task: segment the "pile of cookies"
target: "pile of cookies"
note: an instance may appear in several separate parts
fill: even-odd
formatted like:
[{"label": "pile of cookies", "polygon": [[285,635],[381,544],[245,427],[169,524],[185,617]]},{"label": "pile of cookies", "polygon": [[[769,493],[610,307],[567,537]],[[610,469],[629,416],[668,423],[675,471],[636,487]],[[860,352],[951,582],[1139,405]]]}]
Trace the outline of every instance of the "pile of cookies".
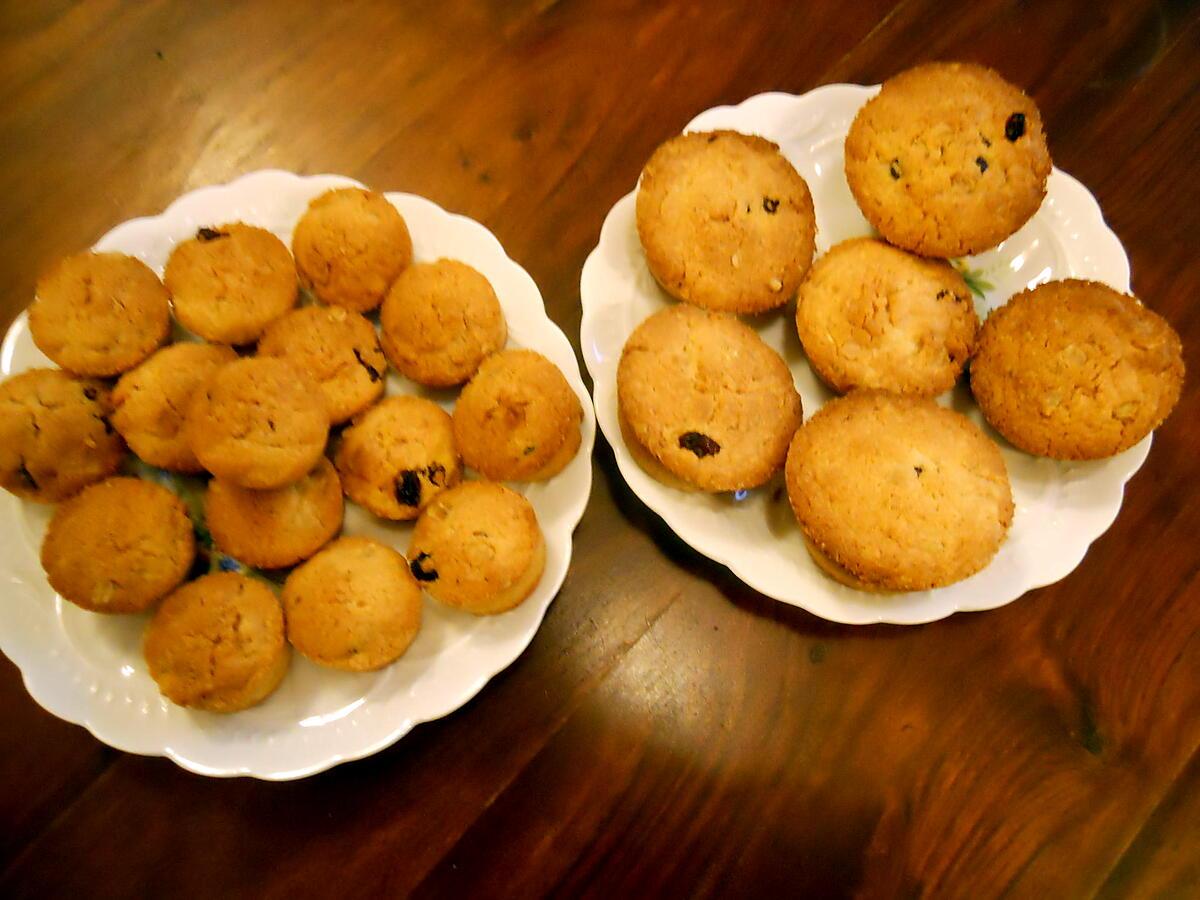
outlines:
[{"label": "pile of cookies", "polygon": [[[1005,539],[1015,511],[1009,479],[998,445],[969,419],[934,402],[969,371],[971,390],[986,420],[1011,444],[1029,453],[1067,461],[1109,457],[1136,444],[1168,416],[1180,395],[1183,373],[1181,341],[1170,325],[1135,299],[1096,283],[1072,280],[1045,283],[1020,293],[979,325],[970,286],[946,258],[984,251],[1007,239],[1035,214],[1045,195],[1051,164],[1039,110],[1030,98],[991,70],[973,64],[937,63],[916,67],[885,82],[879,94],[860,109],[845,139],[845,174],[854,198],[879,237],[844,240],[814,262],[816,220],[808,185],[774,144],[758,136],[722,131],[683,134],[658,147],[642,171],[636,202],[637,230],[650,274],[679,303],[653,314],[631,332],[616,373],[620,425],[631,455],[652,476],[671,487],[712,492],[742,491],[761,486],[782,469],[791,505],[815,563],[835,580],[862,590],[885,592],[931,589],[959,581],[986,567]],[[802,425],[801,402],[785,360],[737,317],[786,308],[794,296],[796,329],[811,369],[838,395]]]},{"label": "pile of cookies", "polygon": [[[28,324],[35,343],[60,369],[30,369],[0,384],[0,486],[27,500],[57,504],[40,553],[49,582],[64,599],[93,612],[119,614],[155,610],[145,631],[144,652],[150,673],[167,699],[185,706],[224,713],[247,708],[274,692],[287,671],[291,647],[318,664],[354,671],[378,669],[403,656],[420,629],[423,590],[444,605],[479,615],[502,613],[525,601],[543,575],[546,545],[532,505],[500,482],[549,480],[564,468],[581,446],[582,406],[560,370],[534,350],[506,349],[507,327],[497,295],[483,274],[454,259],[414,263],[408,224],[384,195],[346,187],[316,196],[296,225],[291,250],[269,231],[240,222],[213,223],[173,248],[162,279],[138,259],[119,254],[84,252],[63,260],[39,281]],[[364,537],[340,537],[346,497],[386,521],[416,520],[407,559],[389,546]],[[185,501],[160,483],[119,474],[130,461],[126,448],[152,468],[204,477],[203,519],[193,522]],[[389,365],[421,386],[462,388],[452,415],[420,395],[384,396]],[[202,544],[208,540],[243,571],[208,571]],[[173,318],[197,339],[169,345]],[[244,566],[273,571],[270,578],[245,574]],[[463,481],[467,466],[489,480]]]}]

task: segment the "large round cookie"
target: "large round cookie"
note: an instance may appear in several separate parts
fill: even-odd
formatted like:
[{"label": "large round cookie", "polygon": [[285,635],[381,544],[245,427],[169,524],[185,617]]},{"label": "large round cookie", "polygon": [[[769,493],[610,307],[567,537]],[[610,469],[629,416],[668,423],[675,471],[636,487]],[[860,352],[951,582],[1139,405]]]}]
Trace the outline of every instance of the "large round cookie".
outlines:
[{"label": "large round cookie", "polygon": [[41,561],[52,587],[64,598],[85,609],[106,613],[131,613],[147,609],[181,583],[191,567],[195,553],[193,527],[183,502],[163,486],[135,478],[114,477],[91,486],[56,508],[41,547]]},{"label": "large round cookie", "polygon": [[295,305],[298,295],[296,268],[286,246],[272,233],[264,229],[238,222],[219,226],[199,228],[195,237],[177,244],[168,260],[163,280],[172,297],[176,318],[189,330],[208,341],[237,345],[255,341],[267,324],[285,313]]},{"label": "large round cookie", "polygon": [[754,331],[733,317],[678,304],[651,315],[635,329],[625,344],[617,371],[618,407],[637,442],[672,474],[690,485],[705,491],[729,491],[760,486],[783,465],[789,441],[801,421],[801,402],[786,363]]},{"label": "large round cookie", "polygon": [[297,269],[303,282],[322,302],[365,313],[379,306],[393,281],[412,261],[412,242],[403,217],[383,195],[360,188],[343,188],[329,191],[313,199],[295,227],[292,244]]},{"label": "large round cookie", "polygon": [[183,429],[184,417],[194,391],[219,368],[238,357],[228,346],[187,342],[165,347],[135,368],[121,376],[112,394],[112,423],[138,457],[150,465],[181,472],[199,472],[203,468],[188,444]]},{"label": "large round cookie", "polygon": [[795,325],[811,366],[828,385],[841,394],[855,388],[877,388],[907,394],[934,396],[952,388],[973,351],[978,322],[969,286],[950,264],[915,256],[874,239],[857,238],[836,245],[815,263],[799,290]]},{"label": "large round cookie", "polygon": [[794,294],[814,254],[816,225],[809,187],[772,141],[731,131],[691,132],[668,140],[655,151],[642,172],[636,202],[637,229],[651,273],[668,293],[687,302],[710,309],[744,313],[757,313],[784,305]]},{"label": "large round cookie", "polygon": [[318,384],[333,424],[348,420],[371,405],[384,393],[387,364],[374,327],[371,322],[358,313],[339,307],[308,306],[292,311],[269,325],[257,347],[257,355],[283,358],[293,364]]},{"label": "large round cookie", "polygon": [[987,420],[1013,444],[1030,453],[1061,459],[1098,459],[1116,454],[1136,444],[1168,416],[1179,398],[1185,374],[1180,337],[1165,320],[1129,296],[1095,282],[1068,280],[1048,283],[1016,295],[989,316],[981,330],[977,355],[971,365],[971,389]]},{"label": "large round cookie", "polygon": [[267,357],[241,358],[218,369],[193,394],[184,423],[187,442],[204,468],[216,476],[246,488],[261,490],[280,487],[295,482],[311,471],[324,450],[330,422],[318,389],[306,376],[286,361]]},{"label": "large round cookie", "polygon": [[64,258],[38,281],[35,300],[29,308],[29,326],[33,340],[46,356],[63,368],[77,375],[103,377],[116,375],[140,363],[167,339],[170,328],[169,294],[155,273],[139,260],[122,254],[85,252]]},{"label": "large round cookie", "polygon": [[1040,114],[1032,99],[988,68],[967,63],[931,63],[913,68],[885,81],[879,94],[862,107],[850,127],[845,144],[845,170],[850,189],[867,219],[892,244],[926,256],[946,257],[977,253],[995,246],[1021,227],[1037,211],[1044,196],[1051,165]]},{"label": "large round cookie", "polygon": [[891,591],[923,590],[948,585],[976,573],[990,561],[1006,537],[1014,510],[1007,472],[998,448],[966,418],[929,400],[873,391],[857,391],[829,402],[796,432],[787,456],[786,479],[790,502],[815,558],[828,572],[830,564],[846,575],[838,579],[870,588]]}]

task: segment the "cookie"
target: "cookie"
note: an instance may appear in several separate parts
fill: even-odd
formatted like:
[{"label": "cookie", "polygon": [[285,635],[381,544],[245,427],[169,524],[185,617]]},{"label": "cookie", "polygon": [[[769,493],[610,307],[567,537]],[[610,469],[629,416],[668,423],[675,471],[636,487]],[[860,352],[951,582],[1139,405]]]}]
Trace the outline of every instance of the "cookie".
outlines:
[{"label": "cookie", "polygon": [[41,561],[51,586],[65,599],[87,610],[104,613],[128,613],[144,611],[173,590],[186,578],[195,556],[194,532],[183,501],[163,486],[136,478],[114,477],[90,486],[58,507],[51,520],[41,548]]},{"label": "cookie", "polygon": [[261,357],[239,359],[216,370],[193,394],[185,419],[185,438],[203,467],[215,476],[241,487],[259,490],[277,488],[295,482],[311,471],[324,451],[330,423],[319,390],[304,374],[284,360]]},{"label": "cookie", "polygon": [[1018,294],[989,315],[981,330],[977,354],[971,365],[971,389],[987,421],[1015,446],[1030,453],[1065,460],[1100,459],[1131,448],[1165,420],[1179,399],[1185,375],[1180,338],[1168,322],[1135,299],[1097,282],[1068,280],[1048,283]]},{"label": "cookie", "polygon": [[633,331],[623,349],[617,372],[618,408],[640,446],[674,476],[700,490],[715,492],[752,488],[763,484],[783,465],[791,437],[801,422],[801,402],[786,362],[751,329],[732,316],[675,305],[650,316]]},{"label": "cookie", "polygon": [[200,228],[194,237],[178,244],[169,256],[163,280],[172,297],[175,316],[184,327],[208,341],[236,345],[247,344],[257,339],[267,325],[284,314],[296,304],[299,295],[296,267],[286,246],[270,231],[238,222],[217,226]]},{"label": "cookie", "polygon": [[405,653],[420,630],[422,594],[403,556],[391,548],[366,537],[347,537],[337,540],[290,574],[282,591],[289,640],[299,653],[318,664],[351,671],[376,670],[393,662]]},{"label": "cookie", "polygon": [[290,659],[284,631],[284,617],[277,597],[263,582],[238,574],[221,572],[207,575],[178,589],[164,600],[146,629],[142,648],[149,670],[163,696],[181,706],[221,713],[235,712],[258,704],[276,689],[286,673]]},{"label": "cookie", "polygon": [[365,313],[379,306],[395,278],[412,262],[412,242],[403,217],[383,195],[360,188],[343,188],[329,191],[313,199],[294,229],[292,247],[301,280],[322,302]]},{"label": "cookie", "polygon": [[429,400],[413,396],[388,397],[359,417],[344,431],[336,448],[334,459],[346,495],[376,515],[391,520],[412,520],[438,493],[461,480],[461,465],[455,444],[451,419],[441,407]]},{"label": "cookie", "polygon": [[421,384],[436,387],[448,387],[466,382],[475,372],[484,358],[502,348],[507,338],[507,328],[501,307],[492,286],[484,276],[470,266],[454,260],[441,259],[433,263],[417,263],[405,270],[394,282],[383,304],[380,315],[383,349],[392,365],[403,375]]},{"label": "cookie", "polygon": [[958,272],[946,262],[918,257],[874,239],[860,238],[837,244],[816,262],[801,286],[797,299],[796,328],[811,366],[830,387],[841,394],[856,388],[877,388],[905,394],[934,396],[952,388],[973,350],[978,324],[970,289]]},{"label": "cookie", "polygon": [[530,595],[539,582],[545,566],[545,542],[532,506],[524,497],[499,483],[471,481],[441,494],[422,514],[413,530],[408,559],[413,574],[427,592],[442,604],[477,615],[498,614],[514,608]]},{"label": "cookie", "polygon": [[1008,475],[998,448],[968,419],[929,400],[864,389],[830,401],[796,432],[787,456],[786,483],[792,508],[820,566],[839,573],[841,582],[886,591],[925,590],[954,583],[981,570],[991,560],[1007,536],[1014,510]]},{"label": "cookie", "polygon": [[162,348],[140,365],[121,376],[112,394],[113,411],[110,421],[137,456],[150,465],[174,471],[193,473],[203,468],[188,444],[183,429],[184,417],[194,391],[220,367],[238,358],[236,353],[227,346],[187,342]]},{"label": "cookie", "polygon": [[986,67],[963,63],[931,63],[913,68],[885,81],[880,92],[859,110],[845,140],[845,174],[853,195],[868,221],[892,244],[925,256],[944,257],[977,253],[995,246],[1018,230],[1040,207],[1052,165],[1039,111],[1031,98]]},{"label": "cookie", "polygon": [[373,325],[360,314],[338,307],[307,306],[289,313],[268,326],[257,348],[258,355],[282,358],[293,364],[318,385],[332,423],[337,424],[348,420],[371,405],[384,394],[387,364]]},{"label": "cookie", "polygon": [[65,370],[81,376],[110,377],[137,366],[167,340],[171,325],[168,292],[152,270],[135,258],[121,254],[84,252],[63,259],[38,281],[35,300],[28,310],[30,333],[39,350]]},{"label": "cookie", "polygon": [[454,437],[464,462],[492,481],[544,481],[561,472],[578,451],[581,441],[582,405],[560,370],[549,359],[530,349],[499,351],[486,359],[461,393],[453,413]]},{"label": "cookie", "polygon": [[813,258],[816,228],[813,204],[807,184],[775,144],[763,138],[730,131],[692,132],[668,140],[654,152],[641,174],[636,201],[637,230],[650,272],[663,288],[675,298],[709,309],[740,313],[758,313],[784,305],[793,296]]},{"label": "cookie", "polygon": [[109,388],[100,381],[75,378],[57,369],[31,369],[0,383],[0,486],[22,498],[47,503],[63,500],[92,483],[117,472],[125,455],[125,445],[108,422],[111,404]]},{"label": "cookie", "polygon": [[322,456],[316,467],[299,481],[281,488],[261,491],[242,488],[217,478],[211,479],[204,500],[206,524],[216,544],[222,551],[249,566],[268,569],[290,566],[310,557],[335,536],[342,526],[344,508],[341,484],[333,465]]}]

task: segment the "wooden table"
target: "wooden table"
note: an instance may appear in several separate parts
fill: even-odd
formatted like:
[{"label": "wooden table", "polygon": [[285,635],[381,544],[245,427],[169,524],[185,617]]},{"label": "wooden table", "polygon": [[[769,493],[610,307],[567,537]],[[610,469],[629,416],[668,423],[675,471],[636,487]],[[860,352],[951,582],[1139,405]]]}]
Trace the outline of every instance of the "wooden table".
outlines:
[{"label": "wooden table", "polygon": [[[595,485],[566,582],[530,649],[460,712],[417,729],[384,753],[294,784],[202,779],[166,761],[121,754],[44,712],[27,696],[14,666],[0,664],[0,896],[597,895],[1200,897],[1200,396],[1194,374],[1113,525],[1069,578],[1001,609],[912,628],[835,626],[756,594],[681,542],[627,490],[602,439],[595,450]],[[1033,93],[1046,119],[1054,160],[1093,190],[1131,257],[1134,289],[1182,331],[1192,372],[1200,374],[1200,196],[1200,12],[1192,3],[1079,2],[639,3],[612,0],[368,3],[128,3],[5,3],[0,25],[0,317],[5,325],[29,301],[37,272],[127,218],[157,212],[180,193],[263,167],[350,174],[378,188],[413,191],[484,222],[540,284],[551,315],[578,344],[580,269],[610,205],[632,186],[649,152],[701,110],[770,89],[800,93],[829,81],[872,83],[926,58],[984,61]]]}]

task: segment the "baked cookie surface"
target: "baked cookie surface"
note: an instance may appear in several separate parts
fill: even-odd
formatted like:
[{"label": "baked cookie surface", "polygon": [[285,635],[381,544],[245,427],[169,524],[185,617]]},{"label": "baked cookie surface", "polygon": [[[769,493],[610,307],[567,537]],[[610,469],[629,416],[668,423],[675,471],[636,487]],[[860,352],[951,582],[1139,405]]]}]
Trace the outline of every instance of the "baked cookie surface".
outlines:
[{"label": "baked cookie surface", "polygon": [[767,481],[784,463],[789,442],[801,420],[801,401],[786,362],[751,329],[730,315],[678,305],[657,312],[641,323],[627,339],[617,370],[618,407],[638,443],[671,473],[691,486],[707,491],[730,491],[755,487]]},{"label": "baked cookie surface", "polygon": [[66,600],[88,610],[106,613],[127,613],[144,611],[175,588],[184,580],[196,555],[193,527],[183,502],[167,488],[138,478],[114,477],[90,486],[58,507],[50,523],[41,550],[41,560],[51,586]]},{"label": "baked cookie surface", "polygon": [[1006,537],[1014,510],[1008,474],[999,450],[970,420],[929,400],[875,391],[857,391],[830,401],[796,432],[788,453],[786,475],[788,495],[800,527],[815,551],[867,586],[886,591],[924,590],[951,584],[978,572],[992,559]]},{"label": "baked cookie surface", "polygon": [[757,313],[778,307],[790,300],[811,263],[815,245],[816,224],[811,196],[807,184],[772,141],[732,131],[691,132],[668,140],[655,151],[642,172],[636,199],[637,229],[649,269],[664,290],[679,299],[705,308],[741,313]]},{"label": "baked cookie surface", "polygon": [[1178,401],[1185,375],[1180,337],[1164,319],[1131,297],[1097,282],[1068,280],[1049,282],[1019,294],[991,313],[981,329],[977,355],[971,366],[971,389],[987,421],[1014,445],[1032,454],[1061,459],[1083,460],[1108,457],[1132,447],[1166,419]]},{"label": "baked cookie surface", "polygon": [[81,376],[108,377],[127,371],[151,355],[168,337],[170,326],[169,294],[156,274],[140,260],[122,254],[82,252],[65,258],[38,280],[35,300],[28,310],[30,333],[37,347],[63,369]]},{"label": "baked cookie surface", "polygon": [[922,258],[873,239],[861,238],[838,243],[816,262],[802,284],[797,298],[796,327],[810,364],[825,383],[841,394],[856,388],[876,388],[907,394],[934,396],[952,388],[973,351],[978,323],[970,288],[956,270],[944,261]]},{"label": "baked cookie surface", "polygon": [[864,215],[889,243],[924,256],[946,257],[977,253],[993,247],[1018,230],[1040,207],[1052,167],[1040,114],[1033,100],[989,68],[967,63],[929,63],[908,70],[885,81],[879,94],[865,104],[854,119],[845,141],[845,171],[850,188]]},{"label": "baked cookie surface", "polygon": [[489,281],[474,268],[455,260],[440,259],[433,263],[416,263],[403,271],[392,285],[380,313],[383,349],[388,359],[400,373],[421,384],[437,387],[448,387],[465,382],[474,374],[485,357],[501,349],[506,341],[507,327],[498,299]]},{"label": "baked cookie surface", "polygon": [[57,369],[30,369],[0,383],[0,487],[26,499],[47,503],[67,499],[85,486],[115,473],[125,457],[125,445],[108,422],[112,410],[110,392],[102,381],[75,378]]}]

